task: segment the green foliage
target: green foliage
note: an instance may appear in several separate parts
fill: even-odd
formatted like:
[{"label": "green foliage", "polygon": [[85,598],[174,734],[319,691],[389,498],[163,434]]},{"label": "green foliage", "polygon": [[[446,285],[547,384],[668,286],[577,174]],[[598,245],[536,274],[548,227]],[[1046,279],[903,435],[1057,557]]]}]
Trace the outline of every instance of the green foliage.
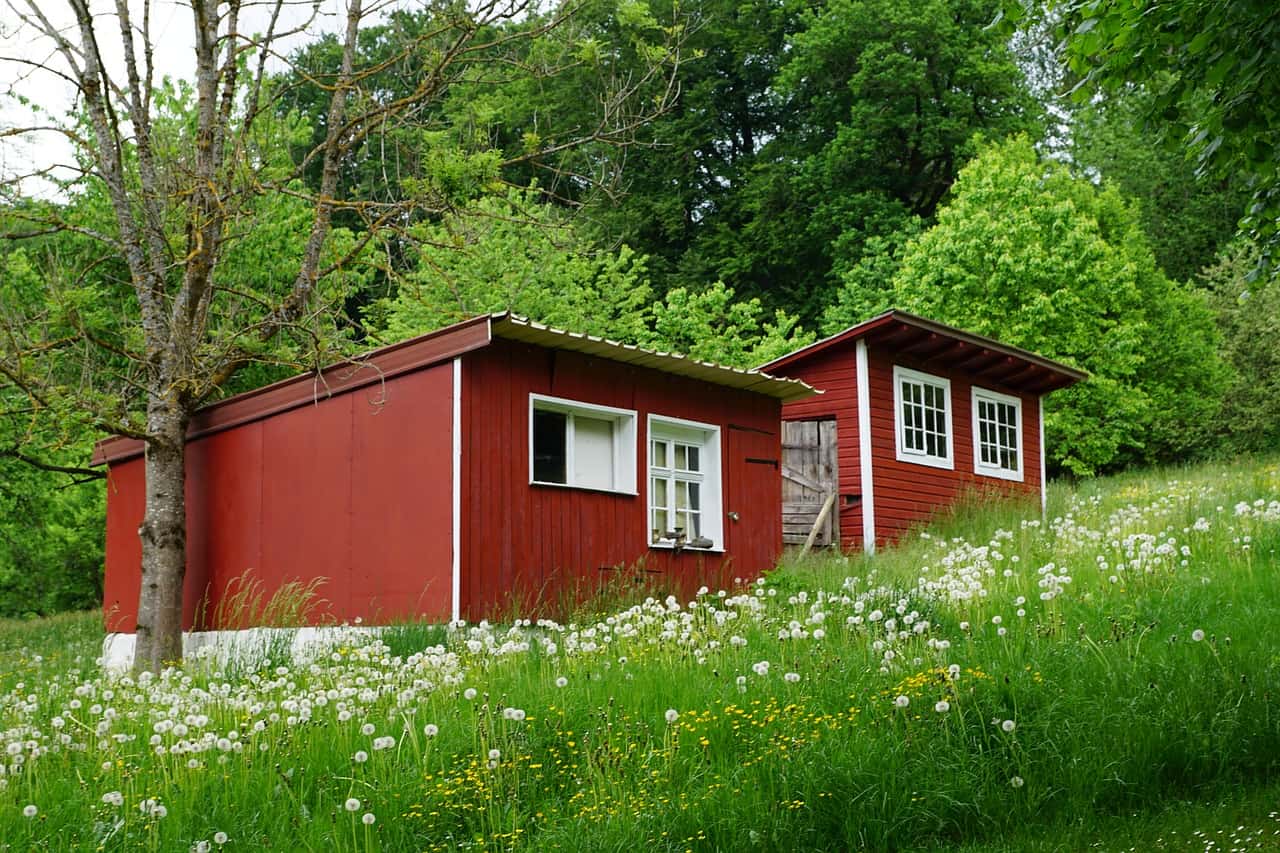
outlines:
[{"label": "green foliage", "polygon": [[779,309],[770,323],[758,298],[734,301],[734,290],[718,282],[701,292],[692,293],[681,287],[667,292],[666,299],[653,305],[654,329],[646,345],[659,349],[675,351],[697,359],[733,366],[748,367],[768,362],[812,342],[816,338],[798,326],[798,320]]},{"label": "green foliage", "polygon": [[[1201,445],[1210,432],[1220,399],[1223,373],[1215,352],[1213,319],[1202,297],[1169,280],[1156,266],[1133,207],[1111,186],[1098,187],[1072,174],[1063,164],[1041,160],[1025,137],[990,147],[962,171],[949,204],[939,214],[937,224],[908,243],[890,290],[867,291],[851,280],[839,304],[859,308],[901,307],[1082,367],[1091,373],[1090,380],[1049,397],[1046,408],[1047,441],[1053,466],[1084,474],[1139,460],[1173,458]],[[848,319],[833,308],[832,323]]]},{"label": "green foliage", "polygon": [[779,310],[770,319],[758,298],[735,301],[733,290],[719,283],[698,292],[676,287],[664,299],[653,303],[645,259],[624,246],[612,252],[595,248],[561,210],[540,201],[538,189],[510,190],[505,197],[484,197],[439,224],[419,226],[413,233],[420,246],[416,270],[404,280],[395,296],[378,301],[365,316],[377,339],[388,342],[406,338],[482,313],[508,310],[556,327],[745,368],[767,361],[813,340],[792,317]]},{"label": "green foliage", "polygon": [[[1148,110],[1166,138],[1196,159],[1200,173],[1225,180],[1244,174],[1252,184],[1253,199],[1242,225],[1268,251],[1280,242],[1280,53],[1273,48],[1280,37],[1280,7],[1270,0],[1174,0],[1158,3],[1139,3],[1116,0],[1059,0],[1066,60],[1071,71],[1084,81],[1078,92],[1081,100],[1091,98],[1095,91],[1118,92],[1135,85],[1149,86],[1155,96]],[[1021,0],[1008,0],[1004,7],[1018,16],[1022,11]]]},{"label": "green foliage", "polygon": [[[105,521],[105,490],[101,480],[74,485],[67,475],[42,472],[23,462],[0,454],[0,617],[46,615],[67,610],[101,607],[103,588],[103,529]],[[0,443],[12,439],[0,423]],[[73,461],[76,454],[64,452],[63,459]]]},{"label": "green foliage", "polygon": [[1229,450],[1255,450],[1280,448],[1280,275],[1249,281],[1257,265],[1257,248],[1245,241],[1227,250],[1217,263],[1204,271],[1205,286],[1210,289],[1222,337],[1222,355],[1234,374],[1224,396],[1222,414],[1219,420],[1220,430]]},{"label": "green foliage", "polygon": [[420,246],[415,270],[406,277],[395,296],[379,301],[366,316],[378,339],[387,342],[404,339],[481,313],[509,310],[553,326],[626,341],[636,341],[645,335],[650,293],[643,259],[624,246],[616,252],[599,251],[583,240],[563,212],[539,201],[537,189],[512,190],[504,197],[483,197],[440,223],[418,227],[413,234]]},{"label": "green foliage", "polygon": [[1071,122],[1071,161],[1079,168],[1100,175],[1136,203],[1144,232],[1160,268],[1173,280],[1188,282],[1215,259],[1217,252],[1232,240],[1249,195],[1238,174],[1197,178],[1194,165],[1182,152],[1160,144],[1159,133],[1146,121],[1154,98],[1143,89],[1129,88],[1091,102],[1074,112]]},{"label": "green foliage", "polygon": [[825,4],[746,2],[704,4],[707,26],[691,33],[689,45],[703,55],[682,67],[679,107],[652,125],[656,151],[637,153],[628,164],[629,194],[616,209],[596,210],[606,234],[619,236],[654,259],[655,286],[660,294],[679,286],[694,292],[719,279],[743,298],[760,297],[767,308],[782,307],[807,323],[819,317],[840,275],[877,251],[875,240],[897,233],[914,217],[930,218],[972,150],[971,139],[979,129],[997,135],[1037,127],[1039,112],[1005,43],[987,29],[991,9],[979,0],[937,0],[909,5],[888,0],[839,0]]}]

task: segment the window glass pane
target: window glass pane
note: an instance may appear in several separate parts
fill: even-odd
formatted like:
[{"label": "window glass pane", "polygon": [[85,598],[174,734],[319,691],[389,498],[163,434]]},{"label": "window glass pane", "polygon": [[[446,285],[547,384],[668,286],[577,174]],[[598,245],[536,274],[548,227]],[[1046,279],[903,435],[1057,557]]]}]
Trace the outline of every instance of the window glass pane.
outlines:
[{"label": "window glass pane", "polygon": [[535,481],[547,483],[566,483],[566,433],[567,415],[563,412],[536,410],[533,413],[533,472]]},{"label": "window glass pane", "polygon": [[675,508],[679,510],[689,509],[688,496],[688,483],[683,481],[677,481],[675,484]]},{"label": "window glass pane", "polygon": [[692,482],[688,484],[688,505],[691,510],[701,510],[700,491],[700,484]]},{"label": "window glass pane", "polygon": [[653,506],[664,507],[668,506],[668,481],[664,478],[653,478],[651,492],[650,501]]},{"label": "window glass pane", "polygon": [[668,446],[665,441],[655,440],[651,442],[651,464],[653,467],[668,468]]},{"label": "window glass pane", "polygon": [[653,519],[651,533],[653,541],[666,538],[669,530],[667,510],[663,509],[655,509],[653,512]]},{"label": "window glass pane", "polygon": [[687,446],[682,444],[676,444],[674,448],[674,468],[681,470],[687,470]]},{"label": "window glass pane", "polygon": [[613,445],[614,425],[613,421],[578,415],[574,415],[574,485],[595,488],[614,488],[614,449]]},{"label": "window glass pane", "polygon": [[699,447],[694,446],[689,446],[687,450],[687,470],[694,472],[700,471]]},{"label": "window glass pane", "polygon": [[680,523],[685,533],[687,540],[691,540],[696,538],[701,534],[700,515],[695,512],[686,512],[680,513]]}]

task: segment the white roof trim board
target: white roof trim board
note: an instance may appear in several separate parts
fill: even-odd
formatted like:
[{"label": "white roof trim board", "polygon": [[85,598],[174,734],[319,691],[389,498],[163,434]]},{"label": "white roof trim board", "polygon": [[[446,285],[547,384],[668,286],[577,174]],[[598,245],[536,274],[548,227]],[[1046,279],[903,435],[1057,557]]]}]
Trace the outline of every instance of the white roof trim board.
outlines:
[{"label": "white roof trim board", "polygon": [[756,369],[741,369],[698,360],[676,353],[660,352],[587,334],[556,329],[508,312],[490,314],[491,334],[496,337],[581,353],[639,367],[654,369],[711,383],[767,395],[787,402],[807,398],[821,392],[801,380],[776,377]]}]

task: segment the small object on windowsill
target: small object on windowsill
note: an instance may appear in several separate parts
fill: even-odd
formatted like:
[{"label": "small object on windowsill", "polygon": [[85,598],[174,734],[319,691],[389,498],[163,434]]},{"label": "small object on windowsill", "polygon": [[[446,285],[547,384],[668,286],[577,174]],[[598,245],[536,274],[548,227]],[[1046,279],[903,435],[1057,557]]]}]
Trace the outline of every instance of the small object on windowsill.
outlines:
[{"label": "small object on windowsill", "polygon": [[699,536],[687,543],[688,547],[704,549],[708,549],[714,547],[714,540],[704,536]]}]

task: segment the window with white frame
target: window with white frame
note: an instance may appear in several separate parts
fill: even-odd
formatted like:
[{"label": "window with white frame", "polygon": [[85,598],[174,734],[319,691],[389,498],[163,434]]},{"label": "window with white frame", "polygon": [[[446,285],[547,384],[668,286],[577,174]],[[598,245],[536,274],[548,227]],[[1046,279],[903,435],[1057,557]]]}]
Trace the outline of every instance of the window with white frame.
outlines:
[{"label": "window with white frame", "polygon": [[720,431],[716,426],[652,415],[649,420],[648,449],[648,524],[651,545],[688,547],[722,550],[724,545],[721,500]]},{"label": "window with white frame", "polygon": [[1023,477],[1021,427],[1021,399],[974,386],[972,390],[974,434],[974,452],[975,472],[983,475],[1022,481]]},{"label": "window with white frame", "polygon": [[636,494],[635,454],[635,411],[590,404],[559,398],[530,394],[530,483],[544,485],[556,485]]},{"label": "window with white frame", "polygon": [[893,375],[895,404],[897,460],[951,469],[953,465],[952,423],[950,397],[950,381],[944,378],[902,367],[895,366]]}]

